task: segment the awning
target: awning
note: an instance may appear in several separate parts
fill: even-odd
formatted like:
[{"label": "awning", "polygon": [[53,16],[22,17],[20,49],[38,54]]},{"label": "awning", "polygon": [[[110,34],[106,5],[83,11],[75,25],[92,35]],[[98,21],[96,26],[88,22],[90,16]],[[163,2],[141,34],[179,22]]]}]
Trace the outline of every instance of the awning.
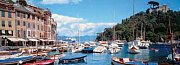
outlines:
[{"label": "awning", "polygon": [[25,39],[19,38],[6,38],[8,39],[15,42],[16,41],[27,41]]},{"label": "awning", "polygon": [[20,41],[25,41],[27,40],[20,38],[16,38]]},{"label": "awning", "polygon": [[16,38],[6,38],[8,39],[15,42],[16,41],[20,41]]},{"label": "awning", "polygon": [[48,40],[40,39],[40,41],[46,41]]},{"label": "awning", "polygon": [[29,41],[38,41],[40,40],[34,39],[29,39]]},{"label": "awning", "polygon": [[54,40],[47,40],[50,41],[56,41]]}]

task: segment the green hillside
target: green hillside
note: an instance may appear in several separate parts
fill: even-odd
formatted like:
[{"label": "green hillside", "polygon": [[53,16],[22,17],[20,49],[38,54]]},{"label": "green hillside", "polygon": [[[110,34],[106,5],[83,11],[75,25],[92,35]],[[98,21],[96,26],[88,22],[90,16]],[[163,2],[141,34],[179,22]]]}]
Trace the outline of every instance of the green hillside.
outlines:
[{"label": "green hillside", "polygon": [[[168,25],[170,20],[173,34],[173,38],[177,40],[178,39],[180,39],[180,11],[176,11],[170,10],[169,11],[165,13],[161,11],[149,13],[144,12],[140,12],[136,14],[135,15],[125,19],[123,19],[121,24],[117,23],[119,24],[115,25],[115,39],[118,40],[116,39],[123,40],[129,40],[127,41],[133,40],[133,29],[134,31],[134,38],[142,36],[141,35],[141,29],[144,35],[145,33],[145,40],[150,40],[154,42],[160,41],[161,37],[162,38],[166,39],[166,36],[168,29],[169,26]],[[99,34],[96,39],[97,40],[113,40],[113,28],[105,28],[103,33],[99,33]]]}]

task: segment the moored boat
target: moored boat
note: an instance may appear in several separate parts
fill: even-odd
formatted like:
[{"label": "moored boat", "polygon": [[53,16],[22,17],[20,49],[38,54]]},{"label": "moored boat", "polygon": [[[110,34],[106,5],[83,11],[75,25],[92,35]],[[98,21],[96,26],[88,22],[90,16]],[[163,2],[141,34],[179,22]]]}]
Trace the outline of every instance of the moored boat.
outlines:
[{"label": "moored boat", "polygon": [[54,64],[54,60],[43,60],[39,61],[35,61],[37,62],[23,64],[24,65],[53,65]]},{"label": "moored boat", "polygon": [[112,57],[111,62],[112,60],[112,65],[134,65],[134,63],[132,62],[135,62],[131,60],[128,58],[124,58]]},{"label": "moored boat", "polygon": [[118,53],[120,50],[122,48],[117,45],[119,44],[113,43],[110,45],[109,44],[109,49],[107,50],[109,50],[111,54]]},{"label": "moored boat", "polygon": [[134,44],[130,47],[129,48],[128,52],[131,54],[136,54],[140,53],[140,52],[139,48],[135,45]]},{"label": "moored boat", "polygon": [[15,57],[7,59],[1,60],[0,59],[0,64],[4,65],[11,64],[20,64],[24,63],[28,61],[34,60],[34,57],[32,56],[25,55],[27,56],[23,55],[21,56]]},{"label": "moored boat", "polygon": [[96,46],[98,47],[94,48],[93,52],[96,53],[103,53],[107,50],[106,47],[102,46]]},{"label": "moored boat", "polygon": [[159,64],[155,62],[141,61],[132,60],[129,58],[124,58],[112,57],[111,61],[112,65],[159,65]]},{"label": "moored boat", "polygon": [[93,53],[94,48],[90,47],[85,47],[82,51],[82,53]]},{"label": "moored boat", "polygon": [[60,59],[60,63],[66,64],[69,63],[74,63],[84,60],[84,58],[88,55],[80,54],[69,54],[65,56]]}]

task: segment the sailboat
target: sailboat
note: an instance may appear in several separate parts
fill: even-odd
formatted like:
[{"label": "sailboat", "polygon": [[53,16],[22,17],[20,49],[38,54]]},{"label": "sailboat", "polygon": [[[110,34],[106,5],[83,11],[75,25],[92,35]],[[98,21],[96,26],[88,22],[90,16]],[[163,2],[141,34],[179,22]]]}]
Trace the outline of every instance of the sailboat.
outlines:
[{"label": "sailboat", "polygon": [[[121,48],[119,46],[120,45],[121,46],[125,45],[118,42],[116,41],[116,36],[115,38],[116,34],[115,32],[117,32],[115,30],[116,26],[114,26],[113,29],[113,42],[107,47],[109,47],[108,51],[109,50],[111,54],[118,53],[119,52]],[[115,11],[114,13],[114,18],[115,16]],[[118,46],[118,43],[120,44]]]},{"label": "sailboat", "polygon": [[[131,54],[138,54],[140,51],[137,45],[136,43],[135,45],[135,40],[136,42],[135,38],[133,42],[132,40],[132,44],[129,48],[128,52]],[[134,0],[133,1],[133,17],[134,15]],[[134,31],[135,25],[132,26],[134,26],[133,31],[133,39],[134,37]],[[135,23],[134,22],[134,24],[135,24]],[[128,45],[129,45],[129,44],[128,43]]]},{"label": "sailboat", "polygon": [[84,48],[85,47],[81,44],[80,43],[80,30],[78,30],[78,43],[74,45],[73,44],[70,48],[70,52],[76,53],[77,52],[81,52]]},{"label": "sailboat", "polygon": [[139,48],[135,45],[134,46],[134,41],[133,43],[132,41],[133,45],[130,46],[128,52],[131,54],[136,54],[140,53],[140,52]]},{"label": "sailboat", "polygon": [[169,61],[171,62],[169,63],[176,64],[180,65],[180,54],[177,53],[177,48],[173,46],[173,33],[172,32],[170,19],[169,18],[169,22],[168,29],[169,27],[168,31],[168,35],[167,38],[171,37],[170,38],[169,42],[170,40],[172,54],[169,54],[167,58],[168,62]]}]

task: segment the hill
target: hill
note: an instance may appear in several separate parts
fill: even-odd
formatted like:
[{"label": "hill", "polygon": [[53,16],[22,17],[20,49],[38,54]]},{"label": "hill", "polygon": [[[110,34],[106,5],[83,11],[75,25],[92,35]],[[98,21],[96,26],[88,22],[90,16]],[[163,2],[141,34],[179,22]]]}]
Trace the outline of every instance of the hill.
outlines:
[{"label": "hill", "polygon": [[[154,42],[161,41],[162,37],[164,39],[166,39],[169,29],[169,22],[170,22],[173,34],[173,38],[177,40],[179,40],[180,38],[180,11],[167,10],[169,11],[165,12],[162,12],[162,11],[147,13],[149,12],[140,12],[136,14],[135,15],[125,19],[123,19],[121,24],[118,23],[118,24],[112,27],[115,27],[115,37],[116,41],[118,39],[123,40],[127,40],[129,41],[141,36],[142,35],[143,35],[145,40],[150,40]],[[96,39],[97,40],[113,40],[113,38],[114,28],[105,28],[103,33],[99,33],[99,34]],[[133,30],[134,32],[134,37],[133,34]]]}]

